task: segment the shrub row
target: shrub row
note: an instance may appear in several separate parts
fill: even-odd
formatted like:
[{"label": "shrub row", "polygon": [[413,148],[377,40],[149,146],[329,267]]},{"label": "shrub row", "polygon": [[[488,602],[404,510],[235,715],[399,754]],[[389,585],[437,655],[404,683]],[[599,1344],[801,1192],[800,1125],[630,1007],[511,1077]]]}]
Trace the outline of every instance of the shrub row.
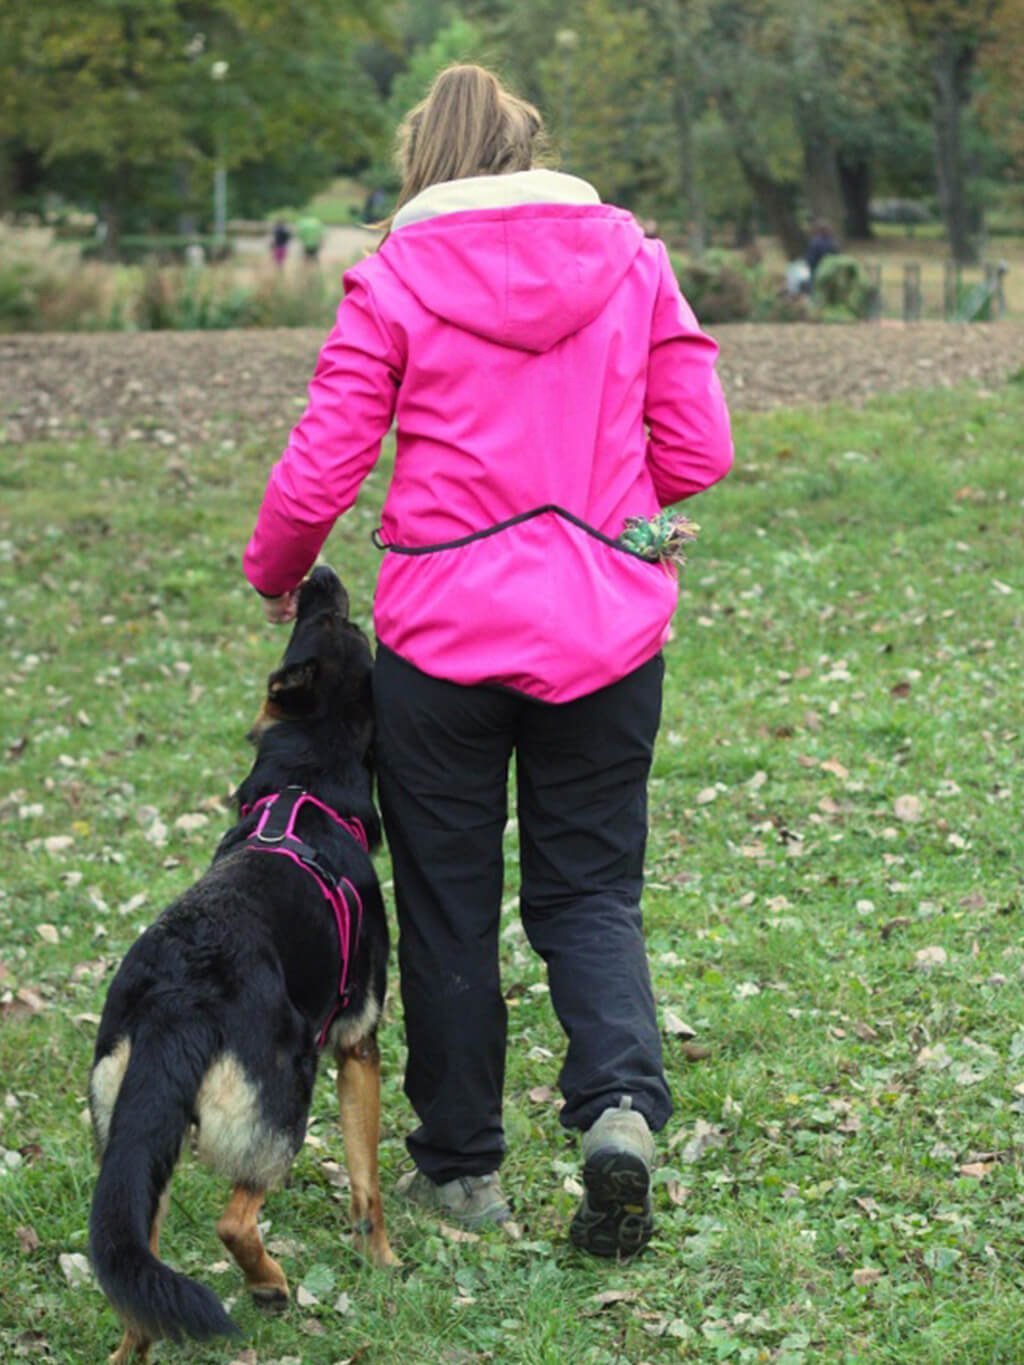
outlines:
[{"label": "shrub row", "polygon": [[0,263],[0,332],[33,331],[183,330],[246,327],[326,326],[333,319],[341,289],[340,272],[315,270],[296,275],[270,270],[192,269],[149,262],[145,267],[116,267],[85,263],[74,268],[56,267],[29,258]]}]

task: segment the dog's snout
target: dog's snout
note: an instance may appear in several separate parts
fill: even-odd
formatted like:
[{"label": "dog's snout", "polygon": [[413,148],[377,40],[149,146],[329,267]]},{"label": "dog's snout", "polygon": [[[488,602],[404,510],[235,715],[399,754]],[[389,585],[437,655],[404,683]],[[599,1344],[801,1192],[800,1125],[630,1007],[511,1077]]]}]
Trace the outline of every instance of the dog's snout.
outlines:
[{"label": "dog's snout", "polygon": [[348,595],[338,575],[328,565],[317,565],[302,586],[299,605],[299,614],[328,606],[340,613],[346,619],[349,612],[349,602]]}]

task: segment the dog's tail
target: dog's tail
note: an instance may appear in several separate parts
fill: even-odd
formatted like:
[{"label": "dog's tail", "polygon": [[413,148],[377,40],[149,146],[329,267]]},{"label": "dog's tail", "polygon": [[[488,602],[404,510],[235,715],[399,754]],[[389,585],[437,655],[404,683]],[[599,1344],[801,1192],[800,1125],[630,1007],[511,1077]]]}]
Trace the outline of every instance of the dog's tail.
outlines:
[{"label": "dog's tail", "polygon": [[89,1236],[91,1258],[100,1286],[126,1323],[152,1339],[164,1337],[177,1341],[184,1336],[202,1339],[238,1331],[213,1291],[168,1268],[150,1249],[150,1234],[192,1117],[195,1097],[216,1045],[212,1027],[191,1015],[183,1028],[180,1016],[177,1020],[149,1020],[132,1039],[130,1057],[112,1113],[90,1215]]}]

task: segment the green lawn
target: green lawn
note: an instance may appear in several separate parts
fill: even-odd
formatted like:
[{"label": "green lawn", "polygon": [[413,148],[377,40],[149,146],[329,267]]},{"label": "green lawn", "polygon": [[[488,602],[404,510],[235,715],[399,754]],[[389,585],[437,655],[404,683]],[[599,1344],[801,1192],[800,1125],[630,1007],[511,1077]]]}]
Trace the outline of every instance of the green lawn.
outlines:
[{"label": "green lawn", "polygon": [[[245,1302],[213,1229],[227,1190],[186,1158],[178,1169],[164,1255],[235,1303],[242,1343],[158,1350],[157,1360],[308,1364],[489,1361],[544,1365],[703,1361],[971,1363],[1024,1361],[1024,1028],[1021,863],[1022,383],[989,394],[968,390],[887,398],[866,408],[740,418],[736,473],[692,509],[704,529],[692,553],[669,663],[666,709],[653,786],[646,922],[677,1112],[662,1136],[658,1235],[635,1266],[595,1264],[566,1245],[578,1164],[554,1107],[560,1040],[539,970],[515,922],[515,834],[510,830],[504,965],[511,1006],[507,1176],[523,1235],[457,1242],[391,1198],[411,1117],[401,1092],[402,1040],[396,991],[385,1028],[385,1199],[401,1274],[371,1271],[347,1247],[332,1085],[320,1083],[311,1135],[288,1188],[268,1201],[269,1239],[306,1303],[267,1321]],[[277,454],[254,441],[244,449],[208,449],[182,460],[150,448],[85,445],[4,450],[0,466],[4,868],[0,898],[0,1357],[95,1363],[117,1342],[115,1318],[91,1282],[70,1284],[82,1253],[94,1170],[85,1113],[88,1062],[106,980],[135,933],[204,866],[225,820],[219,802],[246,771],[244,735],[284,637],[267,628],[237,566],[269,463]],[[368,539],[387,477],[383,466],[327,549],[367,619],[376,557]]]}]

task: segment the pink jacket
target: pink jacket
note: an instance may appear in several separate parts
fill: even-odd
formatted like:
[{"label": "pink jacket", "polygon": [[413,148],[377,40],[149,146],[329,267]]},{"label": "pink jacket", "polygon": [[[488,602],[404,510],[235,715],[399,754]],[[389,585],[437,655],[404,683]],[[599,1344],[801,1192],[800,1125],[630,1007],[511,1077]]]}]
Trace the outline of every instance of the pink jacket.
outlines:
[{"label": "pink jacket", "polygon": [[702,332],[678,288],[662,243],[647,240],[629,213],[600,203],[552,202],[539,201],[443,213],[396,227],[381,249],[347,273],[337,322],[319,354],[307,408],[271,476],[244,561],[248,579],[262,593],[275,596],[295,587],[311,567],[336,518],[351,506],[396,416],[397,454],[378,533],[385,551],[375,598],[374,625],[379,640],[427,674],[466,684],[502,684],[551,703],[569,700],[615,681],[651,658],[664,643],[678,596],[674,569],[645,561],[613,544],[628,516],[647,517],[723,478],[733,461],[728,414],[714,367],[718,346]]}]

